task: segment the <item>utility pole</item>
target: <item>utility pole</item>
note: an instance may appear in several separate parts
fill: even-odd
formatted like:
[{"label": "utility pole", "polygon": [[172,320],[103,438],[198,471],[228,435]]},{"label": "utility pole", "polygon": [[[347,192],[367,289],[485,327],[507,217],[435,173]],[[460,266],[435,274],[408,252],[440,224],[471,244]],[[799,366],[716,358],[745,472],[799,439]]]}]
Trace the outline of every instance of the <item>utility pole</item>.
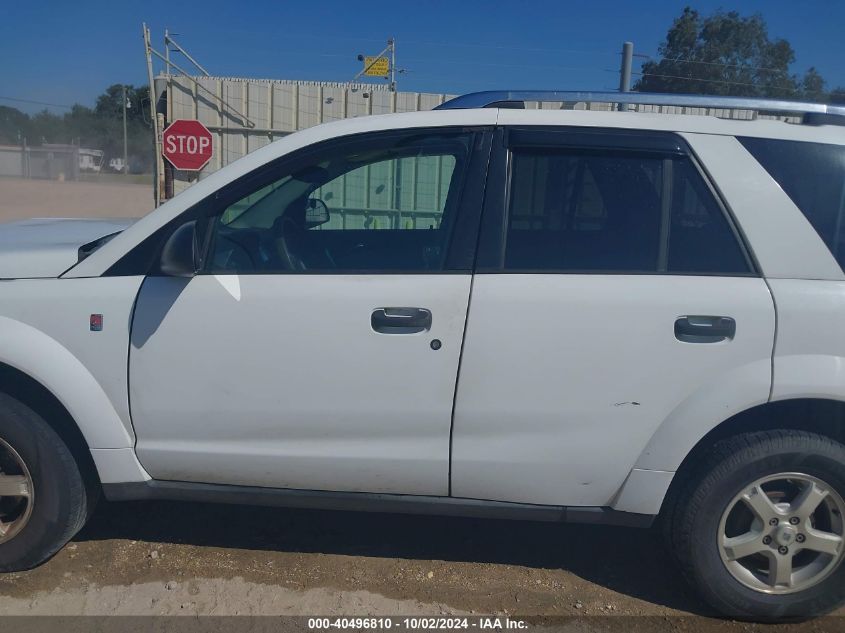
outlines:
[{"label": "utility pole", "polygon": [[127,103],[126,86],[122,84],[123,123],[123,167],[124,175],[128,175],[128,159],[127,136]]},{"label": "utility pole", "polygon": [[169,35],[169,30],[165,29],[164,37],[165,51],[165,60],[166,76],[169,78],[171,72],[170,63],[170,58]]},{"label": "utility pole", "polygon": [[[622,50],[622,58],[620,72],[620,92],[630,92],[631,88],[632,65],[633,53],[633,42],[624,42]],[[618,103],[618,110],[626,112],[628,104]]]},{"label": "utility pole", "polygon": [[156,208],[161,204],[160,193],[162,189],[162,183],[160,179],[163,169],[162,164],[163,160],[160,149],[159,120],[159,116],[157,112],[157,94],[155,89],[152,58],[152,49],[150,41],[150,32],[145,23],[142,23],[142,30],[147,68],[152,129],[153,134],[154,156],[154,162],[155,166],[153,182],[154,204]]},{"label": "utility pole", "polygon": [[388,46],[390,50],[391,57],[390,68],[390,91],[395,92],[396,90],[396,82],[395,59],[395,37],[391,37],[388,41]]}]

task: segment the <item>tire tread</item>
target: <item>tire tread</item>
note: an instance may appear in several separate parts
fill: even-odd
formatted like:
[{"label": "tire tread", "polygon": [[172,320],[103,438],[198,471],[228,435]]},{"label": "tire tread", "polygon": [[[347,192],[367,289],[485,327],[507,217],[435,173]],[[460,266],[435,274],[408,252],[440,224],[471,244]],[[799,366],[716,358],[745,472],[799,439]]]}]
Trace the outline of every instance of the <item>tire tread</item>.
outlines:
[{"label": "tire tread", "polygon": [[688,474],[671,496],[664,521],[664,535],[685,579],[699,594],[707,597],[712,606],[722,613],[745,619],[768,619],[767,615],[759,613],[751,607],[737,609],[737,605],[716,599],[711,582],[704,582],[697,573],[692,550],[696,545],[693,534],[697,524],[697,516],[709,495],[717,484],[753,460],[798,449],[823,454],[845,457],[845,446],[828,437],[807,431],[784,429],[752,432],[726,438],[718,442],[692,466]]}]

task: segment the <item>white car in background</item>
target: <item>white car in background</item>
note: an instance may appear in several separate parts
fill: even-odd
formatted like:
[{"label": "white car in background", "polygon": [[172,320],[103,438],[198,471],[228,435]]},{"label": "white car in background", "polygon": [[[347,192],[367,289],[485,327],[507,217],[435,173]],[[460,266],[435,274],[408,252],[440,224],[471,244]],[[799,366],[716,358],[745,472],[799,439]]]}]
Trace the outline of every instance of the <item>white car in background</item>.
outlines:
[{"label": "white car in background", "polygon": [[625,101],[775,110],[805,116],[805,124],[642,113],[519,109],[527,101],[619,101],[619,94],[478,93],[451,101],[436,111],[357,118],[314,127],[283,138],[218,171],[130,226],[104,221],[29,221],[2,226],[0,242],[0,570],[22,570],[46,561],[82,527],[101,491],[110,500],[167,499],[588,522],[649,526],[658,516],[686,576],[715,610],[735,618],[776,619],[823,614],[845,601],[845,222],[845,108],[820,105],[631,93]]}]

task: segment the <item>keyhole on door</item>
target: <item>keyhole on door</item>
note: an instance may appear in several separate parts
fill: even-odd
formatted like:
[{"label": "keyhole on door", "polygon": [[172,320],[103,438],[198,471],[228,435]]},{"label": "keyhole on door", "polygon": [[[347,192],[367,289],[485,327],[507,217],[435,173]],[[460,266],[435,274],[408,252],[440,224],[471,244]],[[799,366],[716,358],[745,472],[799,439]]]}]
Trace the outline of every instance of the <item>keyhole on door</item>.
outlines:
[{"label": "keyhole on door", "polygon": [[431,349],[436,351],[440,349],[442,345],[441,341],[438,339],[433,339],[430,344]]}]

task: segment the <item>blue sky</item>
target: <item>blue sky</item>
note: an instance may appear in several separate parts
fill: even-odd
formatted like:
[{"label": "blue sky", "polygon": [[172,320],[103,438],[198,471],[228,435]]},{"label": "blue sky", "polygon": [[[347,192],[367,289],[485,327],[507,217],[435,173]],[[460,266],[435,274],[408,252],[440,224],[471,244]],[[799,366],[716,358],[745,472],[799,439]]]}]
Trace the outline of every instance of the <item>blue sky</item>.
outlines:
[{"label": "blue sky", "polygon": [[[618,84],[619,51],[624,40],[634,41],[636,53],[654,54],[672,21],[687,3],[705,13],[721,8],[764,14],[771,36],[788,38],[797,52],[796,73],[815,65],[832,86],[845,85],[845,64],[841,52],[845,7],[843,0],[768,0],[675,2],[666,0],[499,1],[441,0],[391,1],[279,0],[262,2],[201,0],[191,2],[51,0],[34,1],[6,0],[0,10],[0,96],[59,104],[82,103],[89,106],[105,87],[114,83],[146,84],[140,22],[151,24],[155,46],[160,49],[165,26],[179,35],[176,39],[214,75],[267,78],[349,81],[358,70],[357,53],[379,53],[388,35],[397,37],[397,66],[410,70],[399,78],[399,89],[450,93],[499,88],[615,89]],[[0,99],[0,103],[33,112],[44,106]]]}]

